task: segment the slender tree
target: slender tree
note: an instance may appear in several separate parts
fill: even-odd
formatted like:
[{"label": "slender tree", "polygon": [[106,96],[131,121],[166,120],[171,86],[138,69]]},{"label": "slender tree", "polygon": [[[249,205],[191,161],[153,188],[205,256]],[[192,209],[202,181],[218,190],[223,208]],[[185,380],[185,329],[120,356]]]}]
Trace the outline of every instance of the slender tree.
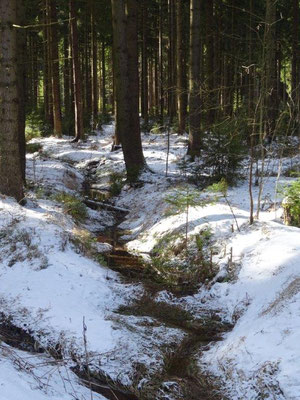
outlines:
[{"label": "slender tree", "polygon": [[95,18],[95,5],[93,0],[91,2],[91,38],[92,44],[91,42],[92,58],[92,70],[91,68],[92,76],[92,98],[93,120],[94,129],[95,127],[95,123],[97,119],[98,113],[99,104],[98,75],[98,50],[96,33]]},{"label": "slender tree", "polygon": [[[19,108],[19,113],[18,117],[19,121],[19,129],[18,127],[19,135],[19,146],[21,163],[22,173],[23,182],[25,183],[26,160],[26,153],[25,130],[25,122],[26,118],[25,111],[25,100],[26,78],[26,70],[25,66],[26,54],[26,35],[23,29],[18,29],[17,32],[18,65],[18,86]],[[17,18],[20,25],[25,25],[25,11],[24,2],[22,1],[18,3],[17,12]]]},{"label": "slender tree", "polygon": [[291,89],[292,89],[291,93],[294,107],[294,113],[295,119],[297,124],[298,132],[300,132],[300,96],[299,92],[300,78],[300,55],[299,32],[299,0],[293,0],[293,4],[292,11],[293,11],[292,24],[293,29],[292,32],[292,54],[291,77]]},{"label": "slender tree", "polygon": [[163,31],[164,5],[165,0],[160,0],[159,7],[159,52],[159,57],[158,55],[159,63],[159,77],[158,81],[159,85],[159,108],[160,124],[163,125],[164,121],[164,77],[163,56]]},{"label": "slender tree", "polygon": [[176,5],[176,16],[177,38],[177,91],[178,113],[178,130],[180,134],[184,133],[186,124],[186,98],[185,75],[185,46],[183,38],[184,20],[184,4],[181,0],[177,0]]},{"label": "slender tree", "polygon": [[53,112],[54,134],[58,137],[62,137],[62,126],[61,103],[61,92],[60,88],[59,67],[59,53],[58,49],[57,26],[57,19],[56,0],[47,0],[47,13],[49,13],[48,21],[50,25],[49,37],[50,43],[48,44],[50,48],[51,78],[51,84],[53,103]]},{"label": "slender tree", "polygon": [[266,134],[270,137],[274,134],[277,112],[276,106],[277,100],[277,83],[276,76],[277,78],[276,64],[275,59],[276,61],[276,1],[272,0],[266,0],[265,32],[264,41],[264,46],[265,78],[265,105],[266,111],[265,115],[266,125]]},{"label": "slender tree", "polygon": [[176,77],[177,73],[176,68],[176,17],[175,19],[176,13],[176,7],[175,0],[168,0],[168,22],[169,30],[168,35],[169,39],[168,50],[168,111],[170,123],[171,125],[176,113]]},{"label": "slender tree", "polygon": [[63,73],[64,86],[63,84],[64,90],[63,95],[64,101],[65,115],[69,116],[71,113],[71,93],[70,89],[71,85],[71,75],[72,75],[70,71],[70,55],[69,51],[70,49],[68,37],[68,33],[66,33],[63,40],[64,48],[64,75]]},{"label": "slender tree", "polygon": [[208,101],[207,102],[207,119],[208,125],[214,124],[216,101],[216,93],[214,89],[214,27],[214,0],[210,0],[212,1],[205,2],[206,10],[206,41],[207,55],[206,60],[207,92],[208,90],[207,97]]},{"label": "slender tree", "polygon": [[81,73],[79,58],[78,39],[77,22],[77,18],[74,0],[69,0],[70,26],[70,31],[72,54],[72,60],[73,80],[74,96],[75,118],[75,136],[74,141],[76,142],[84,138],[83,110],[82,80]]},{"label": "slender tree", "polygon": [[104,115],[107,113],[106,106],[107,108],[106,91],[106,63],[105,48],[106,50],[105,42],[106,41],[102,40],[101,53],[101,62],[102,82],[102,112]]},{"label": "slender tree", "polygon": [[189,85],[189,143],[188,154],[193,158],[199,156],[201,147],[201,110],[200,79],[201,45],[201,32],[200,28],[201,20],[200,18],[201,14],[201,0],[191,0],[190,7],[190,62]]}]

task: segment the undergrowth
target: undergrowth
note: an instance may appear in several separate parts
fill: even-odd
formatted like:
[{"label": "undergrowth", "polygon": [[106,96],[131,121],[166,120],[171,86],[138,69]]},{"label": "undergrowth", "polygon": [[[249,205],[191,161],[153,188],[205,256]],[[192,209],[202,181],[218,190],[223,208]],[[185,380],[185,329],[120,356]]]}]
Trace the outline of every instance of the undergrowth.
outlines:
[{"label": "undergrowth", "polygon": [[42,145],[38,143],[27,143],[26,146],[26,153],[33,153],[38,152],[42,150]]},{"label": "undergrowth", "polygon": [[186,292],[192,292],[198,288],[200,284],[212,279],[215,275],[217,271],[216,265],[212,262],[213,249],[211,245],[211,240],[212,234],[210,228],[206,227],[197,234],[189,237],[188,249],[186,248],[185,235],[179,232],[174,232],[168,233],[157,240],[152,252],[152,267],[156,273],[156,280],[175,290]]},{"label": "undergrowth", "polygon": [[59,192],[61,193],[58,193],[53,196],[53,200],[63,204],[63,208],[65,213],[69,214],[77,222],[84,222],[87,216],[87,209],[80,199],[70,194],[63,192]]},{"label": "undergrowth", "polygon": [[125,177],[123,173],[116,172],[112,172],[109,177],[109,181],[110,185],[109,189],[111,196],[117,196],[120,194],[125,183]]},{"label": "undergrowth", "polygon": [[285,216],[285,222],[289,225],[300,227],[300,179],[298,179],[288,186],[284,187],[283,192],[284,197],[285,195],[285,202],[284,200],[283,205]]}]

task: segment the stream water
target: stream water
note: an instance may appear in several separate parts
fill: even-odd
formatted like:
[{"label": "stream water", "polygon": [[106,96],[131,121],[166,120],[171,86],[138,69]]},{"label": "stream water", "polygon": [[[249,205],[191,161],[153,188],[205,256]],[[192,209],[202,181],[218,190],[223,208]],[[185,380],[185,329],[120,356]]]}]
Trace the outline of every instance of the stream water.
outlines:
[{"label": "stream water", "polygon": [[[143,284],[145,294],[141,299],[115,310],[116,314],[134,316],[149,317],[164,326],[179,329],[183,334],[183,339],[164,355],[164,367],[152,379],[146,390],[121,386],[100,371],[96,373],[90,370],[88,365],[83,365],[74,355],[72,370],[80,379],[82,384],[110,400],[218,400],[225,399],[215,381],[201,372],[198,367],[197,361],[201,352],[214,342],[220,340],[223,333],[232,327],[222,323],[216,315],[195,317],[178,306],[161,301],[156,301],[155,296],[158,292],[166,288],[154,281],[151,271],[140,257],[130,254],[126,249],[125,243],[119,240],[122,233],[118,227],[125,217],[125,213],[115,213],[116,225],[98,234],[98,241],[112,244],[113,249],[106,257],[108,267],[119,272],[127,282]],[[44,353],[57,360],[62,360],[63,356],[59,343],[49,348],[45,348],[39,344],[27,329],[18,327],[5,315],[0,313],[0,340],[11,346],[30,353]]]},{"label": "stream water", "polygon": [[[118,225],[123,221],[124,216],[120,215],[115,225],[104,232],[99,233],[98,241],[110,243],[114,248],[106,257],[109,267],[119,272],[127,282],[134,282],[143,283],[145,294],[138,302],[117,309],[118,314],[150,317],[168,327],[179,329],[185,333],[184,340],[166,356],[165,367],[160,376],[155,377],[155,386],[161,392],[165,387],[167,397],[161,396],[157,397],[159,392],[143,393],[141,399],[149,400],[160,399],[213,400],[226,399],[218,392],[216,383],[201,374],[197,366],[197,358],[202,351],[214,342],[221,339],[221,334],[231,328],[231,326],[221,323],[216,315],[209,318],[201,316],[197,320],[187,312],[179,307],[171,304],[155,301],[155,294],[164,289],[162,285],[152,281],[151,268],[145,264],[142,258],[129,253],[126,249],[126,244],[118,239],[123,236],[123,232],[119,230]],[[174,386],[164,384],[173,382]],[[174,393],[171,392],[174,387]]]},{"label": "stream water", "polygon": [[[157,376],[153,377],[152,389],[139,393],[139,397],[129,397],[132,395],[122,393],[114,399],[127,399],[136,398],[142,400],[170,399],[203,400],[220,400],[225,398],[220,392],[215,380],[203,375],[196,364],[200,353],[214,342],[221,339],[221,334],[232,327],[221,323],[216,316],[201,316],[197,319],[181,308],[167,303],[155,301],[155,295],[160,291],[166,288],[159,283],[155,282],[152,271],[142,258],[129,253],[126,249],[126,243],[119,239],[125,234],[118,228],[126,217],[125,213],[115,212],[115,225],[98,234],[97,241],[111,244],[114,248],[109,254],[105,255],[108,267],[120,273],[126,282],[143,284],[145,293],[144,297],[134,303],[115,311],[120,314],[147,317],[151,317],[165,326],[180,329],[184,334],[183,340],[170,352],[166,356],[164,370]],[[86,190],[86,194],[95,201],[95,191]],[[91,187],[89,181],[87,188]],[[101,196],[100,201],[105,201]]]}]

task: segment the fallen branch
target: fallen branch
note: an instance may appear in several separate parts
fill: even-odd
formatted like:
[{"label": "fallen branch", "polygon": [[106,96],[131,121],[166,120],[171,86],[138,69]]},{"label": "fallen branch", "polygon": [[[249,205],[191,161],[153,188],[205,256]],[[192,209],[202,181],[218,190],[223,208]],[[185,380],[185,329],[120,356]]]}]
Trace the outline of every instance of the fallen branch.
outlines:
[{"label": "fallen branch", "polygon": [[93,206],[107,209],[107,210],[120,212],[127,213],[131,210],[115,206],[110,205],[100,201],[91,200],[86,198],[84,201],[85,204],[89,206]]}]

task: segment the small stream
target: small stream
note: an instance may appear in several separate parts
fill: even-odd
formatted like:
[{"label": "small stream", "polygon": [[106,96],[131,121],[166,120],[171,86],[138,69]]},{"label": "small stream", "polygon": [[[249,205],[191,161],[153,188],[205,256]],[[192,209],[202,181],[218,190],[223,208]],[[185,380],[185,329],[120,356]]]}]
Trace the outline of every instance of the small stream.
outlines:
[{"label": "small stream", "polygon": [[[222,338],[222,334],[233,327],[222,323],[216,315],[202,316],[197,320],[189,313],[178,306],[155,300],[155,296],[158,292],[167,288],[155,281],[155,276],[152,269],[144,262],[142,258],[129,253],[126,249],[126,243],[119,239],[126,233],[119,229],[119,225],[125,220],[127,214],[120,212],[114,212],[116,224],[97,234],[97,241],[111,244],[114,248],[110,253],[105,255],[108,267],[120,273],[126,282],[143,284],[145,293],[144,297],[126,306],[121,307],[114,312],[123,315],[149,317],[168,327],[179,329],[185,333],[183,340],[171,351],[166,352],[163,371],[153,377],[151,389],[139,392],[139,397],[132,397],[128,394],[117,395],[114,399],[124,400],[134,398],[142,400],[184,399],[189,400],[225,400],[224,396],[220,394],[219,388],[215,380],[203,375],[196,364],[199,356],[208,346]],[[95,200],[95,191],[86,191],[86,193]],[[100,198],[101,202],[108,199]]]},{"label": "small stream", "polygon": [[[144,287],[144,296],[116,310],[116,314],[132,316],[149,317],[166,327],[179,329],[183,334],[183,338],[180,343],[167,350],[160,349],[164,355],[163,368],[153,376],[145,388],[126,388],[115,382],[101,371],[93,371],[73,354],[72,357],[71,369],[78,377],[83,385],[100,394],[109,400],[226,400],[220,392],[218,384],[212,379],[201,372],[197,364],[200,354],[212,344],[222,338],[222,334],[232,328],[232,327],[221,322],[217,315],[203,315],[196,318],[189,312],[176,305],[156,300],[156,293],[167,288],[155,281],[153,272],[141,257],[129,253],[126,249],[126,244],[119,239],[124,233],[118,227],[125,218],[125,213],[114,211],[116,225],[98,233],[97,238],[99,242],[112,244],[113,249],[110,253],[105,255],[108,267],[120,273],[126,283],[141,283]],[[64,354],[59,343],[55,344],[48,348],[41,346],[35,338],[33,334],[26,326],[22,328],[17,326],[4,314],[0,313],[0,340],[12,347],[34,354],[42,353],[58,361],[63,361]],[[86,194],[88,193],[89,183],[87,186]]]},{"label": "small stream", "polygon": [[[221,340],[222,334],[233,327],[228,324],[221,323],[217,315],[206,316],[196,319],[189,313],[178,306],[155,300],[155,295],[166,288],[152,280],[153,274],[148,266],[141,257],[131,254],[126,249],[126,244],[118,239],[123,236],[123,232],[118,227],[125,217],[121,215],[117,223],[112,227],[98,234],[98,241],[109,243],[114,247],[111,253],[105,256],[107,261],[108,267],[120,273],[126,282],[143,284],[145,293],[141,299],[129,305],[121,307],[115,312],[122,315],[148,317],[154,319],[167,327],[179,329],[185,333],[183,340],[171,351],[166,355],[164,369],[159,376],[154,376],[153,392],[144,391],[138,399],[149,400],[161,399],[212,400],[220,400],[226,397],[219,395],[217,384],[202,374],[197,366],[198,355],[214,342]],[[169,398],[161,395],[164,390]]]}]

